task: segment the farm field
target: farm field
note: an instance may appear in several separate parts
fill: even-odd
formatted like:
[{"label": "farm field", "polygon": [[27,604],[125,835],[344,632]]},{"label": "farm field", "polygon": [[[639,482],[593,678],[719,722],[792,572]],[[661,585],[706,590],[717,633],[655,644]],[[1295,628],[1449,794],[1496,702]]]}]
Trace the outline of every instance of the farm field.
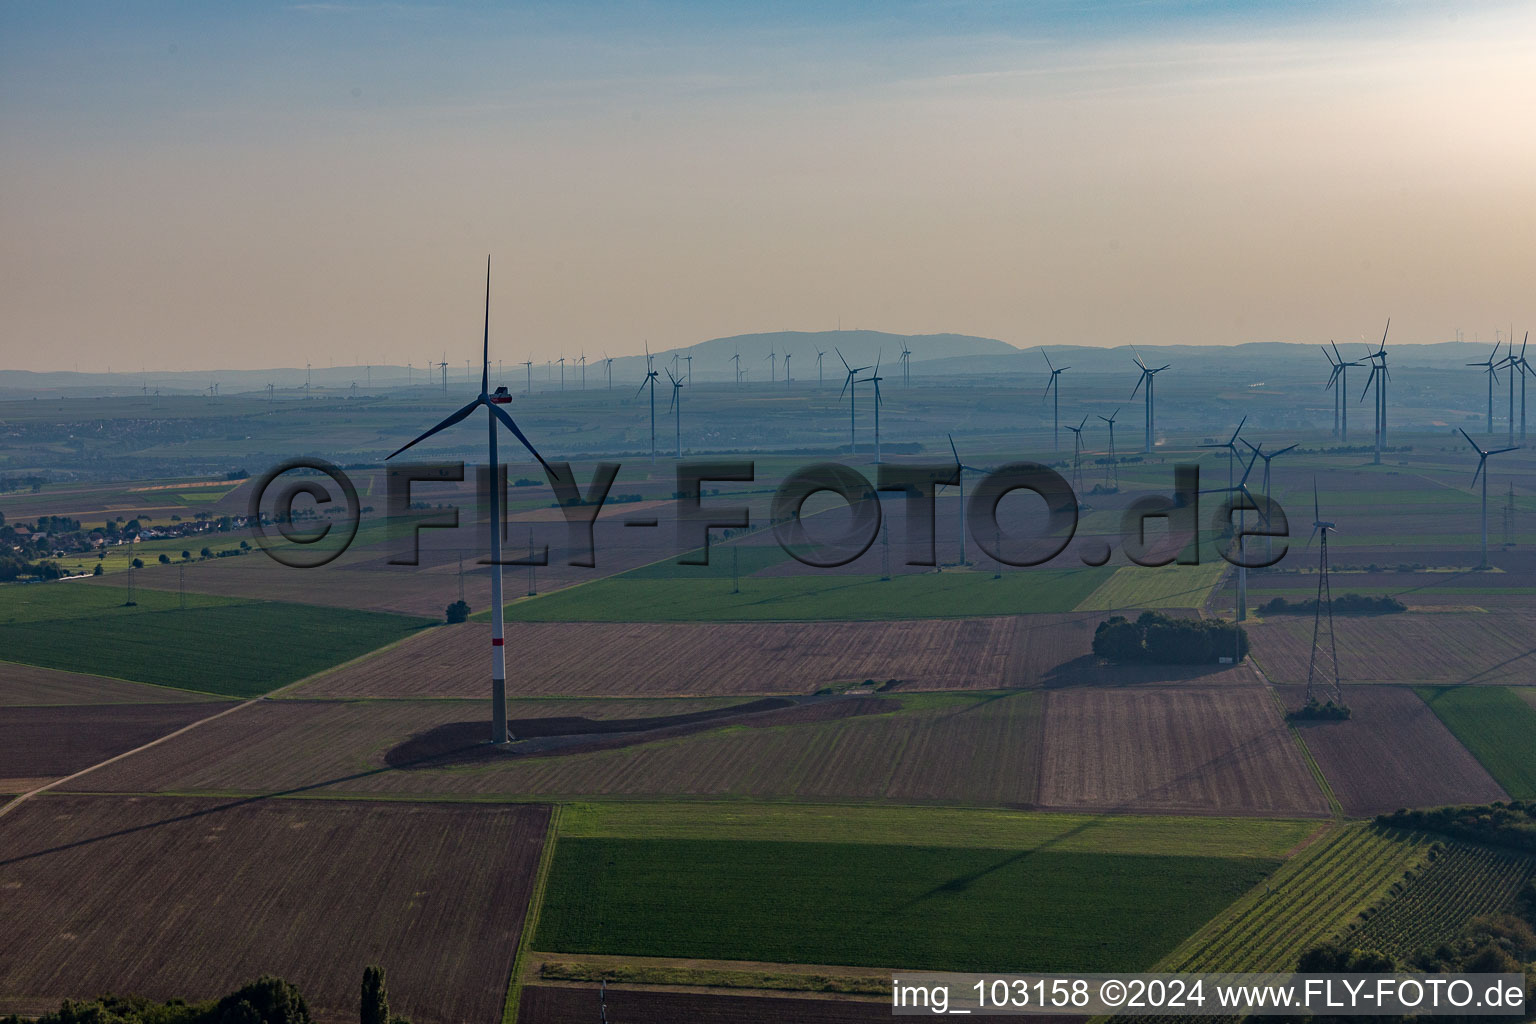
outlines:
[{"label": "farm field", "polygon": [[1536,873],[1536,859],[1455,841],[1444,841],[1444,848],[1362,925],[1348,932],[1350,945],[1386,953],[1400,960],[1442,943],[1454,941],[1473,918],[1507,909],[1523,885]]},{"label": "farm field", "polygon": [[[1488,614],[1457,612],[1429,613],[1408,612],[1384,617],[1335,617],[1340,676],[1344,683],[1451,684],[1503,685],[1529,682],[1536,667],[1536,647],[1532,646],[1533,618],[1523,613]],[[1275,684],[1305,684],[1314,625],[1310,616],[1270,616],[1247,626],[1254,655]]]},{"label": "farm field", "polygon": [[[327,795],[352,794],[580,799],[593,796],[750,798],[1020,806],[1034,804],[1040,743],[1039,695],[1025,694],[919,695],[874,698],[889,703],[891,712],[781,725],[743,724],[623,748],[552,756],[506,757],[465,767],[391,769],[386,761],[389,751],[417,735],[450,723],[486,721],[486,703],[461,701],[262,701],[69,784],[72,790],[94,792],[265,793],[323,788]],[[643,701],[576,702],[514,701],[510,714],[586,714],[597,717],[642,713]],[[719,706],[673,701],[667,714]]]},{"label": "farm field", "polygon": [[588,622],[669,621],[881,620],[959,618],[1070,611],[1115,570],[1080,568],[1009,572],[996,579],[989,572],[949,571],[897,576],[883,582],[878,576],[807,575],[744,578],[735,594],[730,578],[666,579],[622,576],[514,603],[507,607],[508,617],[520,621]]},{"label": "farm field", "polygon": [[[1353,713],[1347,721],[1298,721],[1293,724],[1320,767],[1347,814],[1361,816],[1389,812],[1400,808],[1488,802],[1505,799],[1508,795],[1415,692],[1407,687],[1377,686],[1348,686],[1345,698]],[[1305,700],[1305,687],[1277,687],[1287,709],[1301,708]]]},{"label": "farm field", "polygon": [[1264,859],[1055,852],[858,844],[689,840],[560,838],[533,947],[547,952],[580,952],[963,970],[1130,970],[1149,965],[1208,918],[1271,872],[1278,862]]},{"label": "farm field", "polygon": [[75,772],[170,733],[176,729],[228,708],[226,703],[147,704],[7,707],[0,716],[0,791],[23,790]]},{"label": "farm field", "polygon": [[921,834],[924,844],[933,846],[1171,855],[1247,856],[1280,859],[1325,825],[1306,819],[1188,817],[1127,815],[1082,815],[968,808],[738,803],[647,803],[629,801],[567,804],[562,809],[559,829],[561,837],[769,841],[779,839],[819,842],[897,844]]},{"label": "farm field", "polygon": [[[685,623],[591,624],[525,623],[508,628],[508,649],[518,651],[515,665],[509,661],[510,688],[520,695],[669,695],[802,694],[841,684],[899,679],[903,689],[984,689],[1036,685],[1064,663],[1088,650],[1096,618],[1079,614],[907,622],[699,624]],[[301,696],[480,697],[485,693],[489,625],[473,622],[429,632],[382,654],[317,678],[298,691]]]},{"label": "farm field", "polygon": [[395,1010],[423,1023],[498,1020],[548,819],[546,808],[284,800],[227,802],[157,798],[122,799],[43,795],[17,808],[0,827],[0,888],[6,889],[8,954],[0,963],[0,1012],[36,1013],[66,998],[127,991],[158,998],[218,996],[266,971],[300,986],[313,1012],[323,1020],[355,1019],[361,971],[372,962],[387,968]]},{"label": "farm field", "polygon": [[1518,799],[1536,798],[1536,709],[1507,688],[1484,688],[1424,687],[1417,691],[1434,712],[1512,797]]},{"label": "farm field", "polygon": [[1363,910],[1384,899],[1406,871],[1425,861],[1431,839],[1363,823],[1337,827],[1284,864],[1263,886],[1253,889],[1157,964],[1160,971],[1291,971],[1303,950],[1341,935]]},{"label": "farm field", "polygon": [[206,702],[213,698],[208,695],[167,687],[68,672],[3,661],[0,665],[0,706],[44,706],[53,705]]},{"label": "farm field", "polygon": [[138,589],[136,607],[125,606],[127,590],[75,584],[0,587],[0,649],[7,659],[43,667],[233,696],[248,696],[263,693],[401,638],[429,623],[421,619],[301,605],[189,595],[186,609],[180,609],[177,595]]},{"label": "farm field", "polygon": [[1226,566],[1225,562],[1204,562],[1197,566],[1171,565],[1159,567],[1125,566],[1119,568],[1076,606],[1076,610],[1110,612],[1125,609],[1147,610],[1188,609],[1203,608]]},{"label": "farm field", "polygon": [[[795,997],[749,996],[608,987],[606,1001],[610,1020],[636,1024],[670,1024],[684,1020],[693,1024],[778,1024],[789,1020],[801,1024],[859,1024],[890,1020],[891,1012],[885,1001],[862,1001]],[[524,987],[517,1024],[565,1024],[592,1019],[599,1002],[596,986],[538,985]]]},{"label": "farm field", "polygon": [[1182,813],[1327,814],[1328,805],[1269,695],[1262,689],[1169,688],[1052,690],[1045,693],[1040,795],[1041,806],[1068,809],[1132,809]]}]

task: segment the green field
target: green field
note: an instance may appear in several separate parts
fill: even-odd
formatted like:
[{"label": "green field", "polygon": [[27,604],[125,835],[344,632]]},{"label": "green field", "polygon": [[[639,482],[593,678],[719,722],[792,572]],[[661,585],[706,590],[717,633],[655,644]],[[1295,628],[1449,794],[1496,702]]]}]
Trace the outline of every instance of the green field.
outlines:
[{"label": "green field", "polygon": [[135,606],[126,606],[127,589],[76,583],[51,583],[0,587],[0,652],[5,660],[230,696],[250,696],[263,693],[380,647],[431,623],[414,617],[265,601],[240,600],[188,594],[182,610],[177,594],[137,588]]},{"label": "green field", "polygon": [[959,618],[1070,611],[1115,570],[1108,568],[1041,569],[1006,573],[996,580],[990,572],[954,571],[897,576],[884,582],[878,577],[807,573],[788,577],[741,577],[739,593],[732,593],[728,562],[724,573],[713,564],[701,578],[652,578],[631,574],[569,588],[506,606],[508,618],[524,621],[592,621],[617,622],[825,620],[834,621]]},{"label": "green field", "polygon": [[1316,821],[1281,819],[1067,814],[967,808],[765,803],[573,803],[562,808],[561,837],[824,842],[899,845],[917,836],[928,846],[1081,852],[1281,858],[1320,826]]},{"label": "green field", "polygon": [[1131,566],[1120,567],[1104,582],[1078,604],[1075,611],[1111,611],[1121,609],[1202,608],[1227,564],[1220,561],[1206,561],[1199,565],[1172,565],[1157,567]]},{"label": "green field", "polygon": [[1416,691],[1513,799],[1536,799],[1536,709],[1511,690],[1502,687],[1453,686],[1449,687],[1419,687]]},{"label": "green field", "polygon": [[545,951],[960,970],[1133,970],[1148,967],[1192,931],[1270,873],[1279,862],[1271,859],[1136,855],[850,843],[564,838],[558,841],[534,948]]}]

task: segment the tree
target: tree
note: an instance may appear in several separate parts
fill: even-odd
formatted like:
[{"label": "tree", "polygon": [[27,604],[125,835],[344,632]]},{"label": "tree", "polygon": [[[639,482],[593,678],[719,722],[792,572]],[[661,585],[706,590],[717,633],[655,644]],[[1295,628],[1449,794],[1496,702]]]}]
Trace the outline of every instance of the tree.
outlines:
[{"label": "tree", "polygon": [[162,553],[157,557],[160,564],[170,564],[171,560],[168,554]]},{"label": "tree", "polygon": [[461,623],[467,621],[471,610],[469,605],[464,600],[458,600],[449,605],[446,610],[445,616],[448,623]]},{"label": "tree", "polygon": [[204,547],[201,549],[200,556],[205,559],[213,557],[213,553],[210,547]]},{"label": "tree", "polygon": [[144,564],[141,558],[136,557],[131,561],[132,568],[137,569],[143,568]]},{"label": "tree", "polygon": [[191,554],[189,550],[183,550],[180,557],[184,560],[191,560]]},{"label": "tree", "polygon": [[92,575],[95,576],[102,576],[104,571],[102,565],[99,561],[98,564],[94,567]]},{"label": "tree", "polygon": [[360,1024],[411,1024],[406,1017],[390,1016],[384,969],[376,964],[365,968],[362,984],[360,1011]]}]

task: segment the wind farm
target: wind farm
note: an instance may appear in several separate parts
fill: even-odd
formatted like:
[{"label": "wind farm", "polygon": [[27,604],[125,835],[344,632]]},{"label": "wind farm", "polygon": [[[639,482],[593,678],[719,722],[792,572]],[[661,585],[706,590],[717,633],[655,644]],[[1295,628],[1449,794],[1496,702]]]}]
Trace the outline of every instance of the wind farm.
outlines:
[{"label": "wind farm", "polygon": [[1536,460],[1525,436],[1536,152],[1523,133],[1536,11],[1474,0],[1446,13],[1410,3],[1324,11],[1315,5],[679,5],[222,5],[100,11],[88,3],[0,12],[7,194],[0,365],[0,1024],[871,1024],[899,1015],[987,1015],[1001,990],[952,980],[1031,981],[1029,1009],[1116,1023],[1174,1008],[1046,1004],[1058,989],[1138,974],[1212,986],[1223,976],[1500,977],[1509,994],[1536,994]]}]

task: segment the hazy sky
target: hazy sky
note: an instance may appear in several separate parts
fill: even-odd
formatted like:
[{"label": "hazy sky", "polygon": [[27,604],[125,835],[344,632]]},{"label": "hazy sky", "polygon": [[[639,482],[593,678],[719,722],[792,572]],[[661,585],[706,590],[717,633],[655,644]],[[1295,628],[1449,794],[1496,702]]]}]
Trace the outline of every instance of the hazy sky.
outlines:
[{"label": "hazy sky", "polygon": [[91,3],[0,4],[0,368],[217,368],[464,358],[478,349],[483,258],[494,251],[493,357],[621,354],[758,330],[853,328],[982,334],[1018,344],[1358,339],[1391,313],[1398,341],[1435,341],[1536,325],[1536,6],[1413,3],[1311,4],[900,2],[658,3],[516,5]]}]

